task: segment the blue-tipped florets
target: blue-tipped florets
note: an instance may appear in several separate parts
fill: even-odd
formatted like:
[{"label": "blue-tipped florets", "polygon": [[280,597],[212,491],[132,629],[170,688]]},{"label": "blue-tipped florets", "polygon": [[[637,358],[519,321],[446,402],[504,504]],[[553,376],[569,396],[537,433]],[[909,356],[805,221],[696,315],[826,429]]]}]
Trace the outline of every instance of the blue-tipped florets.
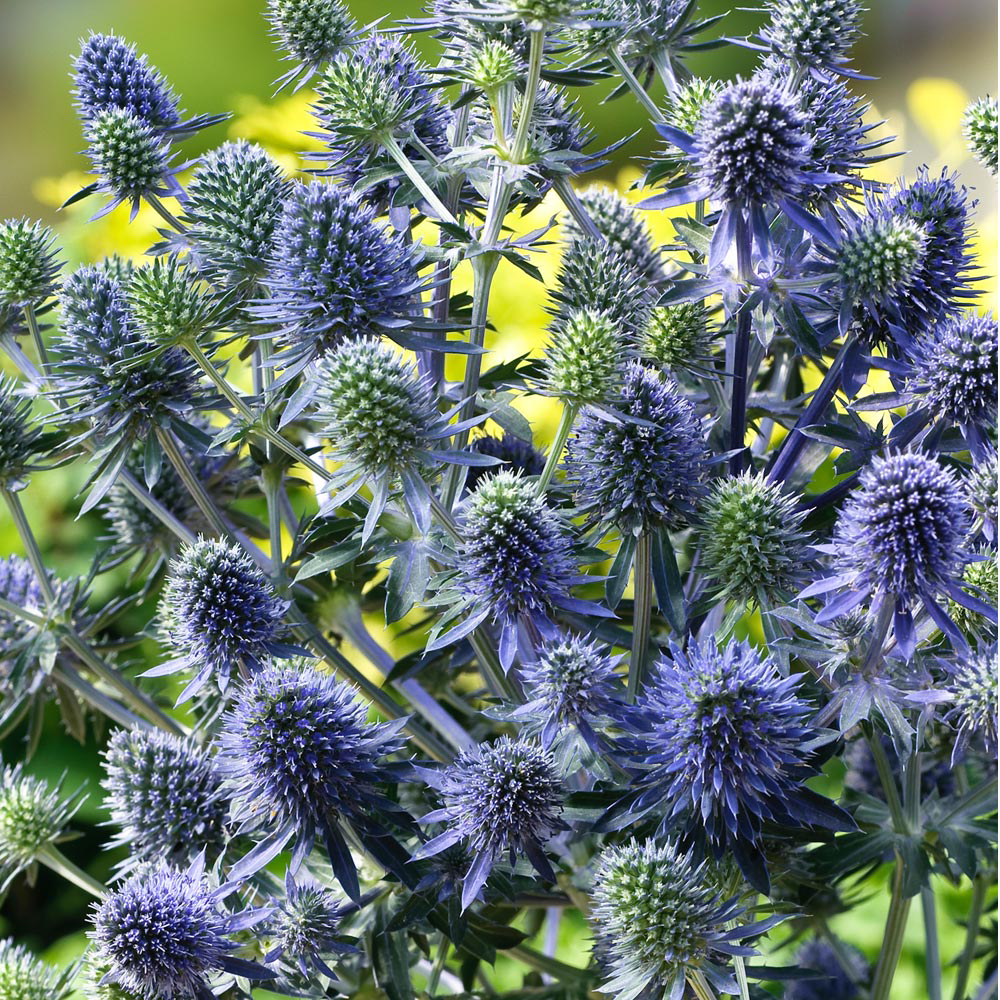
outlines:
[{"label": "blue-tipped florets", "polygon": [[307,80],[318,67],[334,58],[340,51],[351,43],[355,36],[355,21],[348,8],[339,0],[268,0],[267,17],[272,27],[272,35],[288,57],[300,64],[280,81],[285,84],[305,71],[299,86]]},{"label": "blue-tipped florets", "polygon": [[771,20],[762,32],[762,38],[778,53],[799,66],[814,70],[836,70],[845,60],[852,46],[861,36],[863,9],[857,0],[773,0],[769,5]]},{"label": "blue-tipped florets", "polygon": [[18,489],[24,485],[41,445],[41,428],[31,422],[32,402],[22,394],[17,381],[0,377],[0,483],[9,488]]},{"label": "blue-tipped florets", "polygon": [[[506,430],[502,436],[486,435],[474,439],[471,446],[476,453],[499,459],[507,471],[519,472],[527,476],[540,475],[544,469],[545,457],[533,444]],[[495,471],[480,467],[471,467],[466,482],[467,489],[472,492],[482,477]]]},{"label": "blue-tipped florets", "polygon": [[73,981],[76,968],[72,967],[61,972],[43,962],[21,945],[16,945],[12,939],[1,939],[0,944],[0,999],[5,1000],[63,1000],[73,992]]},{"label": "blue-tipped florets", "polygon": [[[626,419],[612,421],[596,411],[585,410],[578,419],[575,433],[568,443],[567,473],[580,508],[596,521],[632,532],[662,526],[677,528],[689,522],[698,496],[707,455],[699,421],[691,403],[682,395],[674,381],[634,361],[627,366],[621,398],[613,403]],[[635,423],[629,417],[644,421]]]},{"label": "blue-tipped florets", "polygon": [[23,219],[0,221],[0,306],[16,307],[37,306],[50,297],[55,291],[59,268],[52,230],[37,223]]},{"label": "blue-tipped florets", "polygon": [[214,673],[221,689],[225,687],[236,664],[258,667],[275,649],[287,604],[277,598],[269,582],[245,552],[225,540],[201,539],[185,547],[171,563],[160,606],[164,642],[190,667],[197,671],[194,686],[186,693],[191,694]]},{"label": "blue-tipped florets", "polygon": [[802,946],[796,954],[796,965],[820,974],[822,978],[793,981],[786,990],[784,996],[785,1000],[857,1000],[861,995],[861,988],[867,984],[870,974],[868,962],[859,950],[843,943],[839,947],[839,955],[846,957],[849,966],[846,970],[833,946],[821,939],[815,937]]},{"label": "blue-tipped florets", "polygon": [[983,166],[996,176],[998,169],[998,103],[996,99],[982,98],[970,104],[966,111],[964,121],[965,136],[970,149]]},{"label": "blue-tipped florets", "polygon": [[955,752],[956,756],[974,739],[983,746],[988,757],[996,758],[998,747],[998,652],[997,643],[963,654],[953,667],[945,689],[953,698],[949,717],[957,732]]},{"label": "blue-tipped florets", "polygon": [[204,849],[216,854],[224,842],[227,807],[223,797],[222,779],[211,757],[194,745],[170,734],[143,730],[119,730],[110,738],[105,754],[106,777],[103,783],[112,824],[120,828],[112,846],[126,846],[131,850],[127,863],[130,868],[141,862],[163,860],[176,865],[185,863]]},{"label": "blue-tipped florets", "polygon": [[[12,554],[5,559],[0,559],[0,597],[15,606],[36,614],[44,610],[45,602],[32,566],[27,560]],[[34,629],[30,623],[0,608],[0,690],[2,690],[9,661],[16,657],[20,641]]]}]

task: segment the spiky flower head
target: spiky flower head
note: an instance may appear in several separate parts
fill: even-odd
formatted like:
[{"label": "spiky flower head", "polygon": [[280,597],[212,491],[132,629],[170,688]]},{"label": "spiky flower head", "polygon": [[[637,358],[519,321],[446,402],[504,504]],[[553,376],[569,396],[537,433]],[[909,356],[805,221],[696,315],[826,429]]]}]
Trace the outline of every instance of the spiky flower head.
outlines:
[{"label": "spiky flower head", "polygon": [[927,247],[927,238],[922,228],[916,221],[891,214],[875,213],[867,216],[848,226],[837,249],[836,269],[847,297],[853,302],[863,302],[876,309],[897,309],[907,294],[924,260]]},{"label": "spiky flower head", "polygon": [[17,875],[26,871],[33,882],[36,860],[43,851],[64,839],[69,822],[82,800],[77,796],[67,798],[62,795],[60,783],[54,786],[23,771],[23,765],[19,763],[12,768],[7,767],[0,771],[0,891],[4,890]]},{"label": "spiky flower head", "polygon": [[[975,558],[966,565],[962,573],[961,586],[964,591],[991,606],[996,607],[1000,601],[1000,588],[998,588],[998,567],[996,550],[984,549],[976,554],[981,558]],[[948,604],[948,616],[968,639],[980,634],[995,636],[997,629],[987,618],[951,599]]]},{"label": "spiky flower head", "polygon": [[554,314],[556,323],[566,323],[575,313],[585,309],[601,314],[621,328],[631,338],[637,337],[643,327],[647,310],[648,284],[611,244],[576,238],[568,243],[563,253],[555,286],[550,291],[550,311]]},{"label": "spiky flower head", "polygon": [[247,913],[231,916],[221,913],[197,865],[184,872],[162,864],[144,867],[119,884],[95,907],[90,935],[97,949],[97,960],[108,965],[107,981],[119,984],[122,989],[145,1000],[202,998],[210,994],[208,980],[221,970],[249,978],[274,978],[274,974],[255,964],[230,957],[229,932],[249,926],[254,922]]},{"label": "spiky flower head", "polygon": [[[795,961],[798,967],[820,973],[820,978],[793,980],[785,990],[785,1000],[857,1000],[862,995],[861,990],[869,981],[871,971],[865,956],[856,948],[839,941],[836,952],[830,943],[818,937],[809,940],[797,951]],[[841,957],[846,957],[849,967],[845,970]]]},{"label": "spiky flower head", "polygon": [[106,796],[105,805],[119,831],[111,845],[129,847],[128,868],[147,861],[163,860],[175,865],[184,864],[204,849],[215,855],[224,843],[224,825],[228,808],[223,796],[222,779],[211,757],[192,743],[171,734],[136,729],[115,731],[104,752],[106,776],[102,783]]},{"label": "spiky flower head", "polygon": [[554,325],[551,341],[546,348],[544,386],[569,405],[578,406],[605,402],[620,389],[627,348],[625,332],[606,316],[585,308],[573,314],[565,322]]},{"label": "spiky flower head", "polygon": [[740,932],[727,932],[728,922],[741,915],[733,901],[721,903],[708,875],[705,862],[698,863],[671,842],[650,839],[609,846],[601,853],[593,887],[591,919],[606,977],[601,991],[625,1000],[642,995],[668,1000],[682,1000],[688,971],[701,970],[719,989],[728,979],[721,966],[733,954],[753,954],[752,950],[733,944],[741,938]]},{"label": "spiky flower head", "polygon": [[964,126],[966,140],[970,149],[983,166],[996,176],[998,169],[998,100],[985,97],[972,102],[965,111]]},{"label": "spiky flower head", "polygon": [[536,25],[555,24],[575,13],[576,5],[569,0],[503,0],[503,5],[508,11],[524,20],[529,26]]},{"label": "spiky flower head", "polygon": [[178,124],[180,117],[176,98],[159,71],[149,65],[146,55],[136,53],[135,47],[118,36],[93,33],[81,45],[81,51],[74,61],[75,95],[80,116],[85,124],[91,123],[104,111],[115,109],[127,112],[156,130],[170,129]]},{"label": "spiky flower head", "polygon": [[864,10],[858,0],[773,0],[769,5],[771,20],[762,32],[762,37],[775,51],[800,67],[815,70],[836,70],[844,63],[851,48],[860,37]]},{"label": "spiky flower head", "polygon": [[806,121],[793,94],[761,79],[738,80],[721,91],[702,112],[695,135],[694,156],[701,181],[718,200],[740,206],[771,204],[798,193],[806,182],[803,173],[809,162],[812,142],[807,133]]},{"label": "spiky flower head", "polygon": [[290,183],[282,169],[262,147],[244,140],[235,140],[223,144],[202,157],[187,187],[187,199],[184,205],[185,221],[197,266],[215,281],[228,285],[252,285],[264,275],[267,255]]},{"label": "spiky flower head", "polygon": [[308,80],[316,68],[331,60],[355,39],[355,20],[346,5],[338,0],[268,0],[267,17],[272,27],[272,35],[286,54],[286,58],[298,61],[299,65],[281,81],[289,82],[305,70],[304,79],[300,79],[299,86]]},{"label": "spiky flower head", "polygon": [[26,483],[26,476],[31,471],[41,445],[42,432],[40,427],[31,421],[32,404],[30,398],[23,394],[20,385],[12,378],[8,379],[0,376],[0,483],[9,489],[18,489]]},{"label": "spiky flower head", "polygon": [[690,367],[704,361],[710,352],[707,312],[702,302],[696,301],[669,306],[655,306],[649,312],[646,324],[639,342],[639,351],[642,357],[650,360],[661,367],[669,369]]},{"label": "spiky flower head", "polygon": [[501,39],[489,39],[481,44],[466,46],[464,57],[466,62],[465,75],[472,84],[487,94],[495,94],[503,87],[514,82],[522,71],[521,61],[515,51]]},{"label": "spiky flower head", "polygon": [[[581,152],[590,141],[591,133],[585,125],[577,103],[569,98],[566,89],[542,82],[539,86],[532,112],[532,116],[526,160],[530,162],[543,159],[547,153]],[[519,128],[524,106],[523,95],[517,93],[514,98],[512,113],[512,128]],[[545,180],[543,187],[548,186]]]},{"label": "spiky flower head", "polygon": [[745,641],[732,640],[720,649],[711,641],[692,643],[686,652],[675,646],[656,665],[634,713],[625,720],[629,734],[620,741],[630,763],[641,772],[635,783],[642,793],[633,808],[639,813],[653,809],[663,814],[662,828],[683,818],[687,835],[697,841],[705,839],[717,856],[730,849],[749,883],[768,893],[769,880],[761,850],[763,824],[773,822],[791,827],[828,825],[835,829],[851,829],[850,821],[837,808],[805,787],[804,781],[818,771],[812,759],[812,745],[818,734],[806,721],[813,709],[798,693],[799,676],[783,677],[775,662]]},{"label": "spiky flower head", "polygon": [[226,540],[199,538],[196,542],[185,546],[170,565],[160,604],[161,630],[165,642],[184,664],[196,669],[196,676],[184,696],[193,694],[215,673],[220,689],[224,690],[236,664],[255,667],[280,650],[276,641],[283,629],[282,620],[288,605],[277,597],[265,576],[244,551]]},{"label": "spiky flower head", "polygon": [[411,313],[413,293],[420,287],[414,250],[376,224],[374,209],[363,205],[343,187],[316,181],[292,187],[273,237],[265,283],[270,297],[256,309],[259,322],[277,327],[289,343],[289,362],[308,359],[337,345],[343,339],[379,334],[385,327],[395,327]]},{"label": "spiky flower head", "polygon": [[700,526],[704,571],[716,584],[721,598],[756,603],[765,607],[786,600],[797,588],[808,561],[806,553],[808,535],[801,529],[805,513],[798,510],[794,499],[762,475],[745,472],[738,476],[717,480],[712,486],[701,509]]},{"label": "spiky flower head", "polygon": [[[659,252],[653,245],[653,238],[645,221],[630,203],[610,187],[600,186],[580,192],[580,201],[596,227],[612,250],[637,274],[649,281],[656,281],[662,275],[662,265]],[[568,246],[591,238],[581,230],[571,215],[563,221],[563,235]]]},{"label": "spiky flower head", "polygon": [[919,401],[947,419],[963,427],[978,440],[986,429],[997,424],[998,323],[994,316],[966,312],[933,325],[918,342],[911,387],[919,396]]},{"label": "spiky flower head", "polygon": [[42,961],[24,947],[16,944],[12,939],[1,939],[0,944],[0,1000],[63,1000],[73,992],[73,976],[75,969],[71,968],[62,972]]},{"label": "spiky flower head", "polygon": [[696,133],[704,109],[715,100],[724,85],[719,81],[707,78],[694,77],[680,85],[676,92],[667,100],[664,113],[670,124],[692,135]]},{"label": "spiky flower head", "polygon": [[128,306],[139,333],[150,342],[162,346],[172,346],[188,341],[195,342],[211,328],[216,319],[217,305],[199,276],[188,267],[181,265],[176,256],[156,257],[152,262],[134,268],[127,287]]},{"label": "spiky flower head", "polygon": [[526,856],[538,873],[550,881],[556,880],[544,852],[544,844],[558,831],[566,828],[560,819],[564,791],[552,757],[533,741],[502,736],[492,743],[483,743],[462,752],[444,771],[427,776],[441,795],[442,807],[424,816],[422,823],[445,823],[446,831],[425,844],[417,856],[424,857],[439,853],[459,843],[464,844],[475,858],[463,882],[462,909],[466,909],[478,895],[494,866],[506,855],[512,865],[519,855]]},{"label": "spiky flower head", "polygon": [[0,306],[16,307],[37,306],[54,294],[60,266],[55,245],[55,238],[51,230],[37,222],[10,219],[0,222]]},{"label": "spiky flower head", "polygon": [[[536,476],[542,473],[545,463],[545,457],[533,444],[506,430],[501,436],[485,435],[474,439],[471,444],[472,450],[479,454],[497,458],[507,470],[516,473],[520,472],[525,476]],[[481,467],[471,467],[466,480],[467,491],[472,492],[483,477],[490,474],[491,470]]]},{"label": "spiky flower head", "polygon": [[689,522],[700,492],[707,454],[699,421],[692,405],[682,394],[674,381],[634,360],[627,365],[621,397],[613,403],[629,419],[612,421],[594,410],[585,410],[577,420],[575,432],[569,441],[566,463],[568,479],[580,508],[594,520],[630,532],[661,526],[676,528]]},{"label": "spiky flower head", "polygon": [[933,457],[915,452],[905,452],[876,458],[861,472],[859,487],[846,499],[835,530],[836,573],[851,577],[850,588],[860,595],[857,604],[866,596],[894,598],[899,606],[910,607],[920,594],[932,593],[957,572],[968,519],[961,489],[952,471],[941,466]]},{"label": "spiky flower head", "polygon": [[179,187],[170,170],[169,143],[145,121],[128,110],[117,108],[109,108],[98,112],[87,128],[88,153],[93,163],[93,172],[100,177],[100,189],[112,194],[112,200],[102,211],[101,215],[127,200],[132,204],[132,218],[136,216],[142,197],[149,195],[177,195]]},{"label": "spiky flower head", "polygon": [[431,445],[429,435],[438,415],[428,385],[420,377],[413,363],[374,337],[343,342],[319,359],[313,376],[317,384],[317,415],[337,461],[358,466],[367,474],[394,473],[420,465]]},{"label": "spiky flower head", "polygon": [[[32,566],[27,560],[19,556],[13,555],[0,560],[0,596],[9,603],[33,613],[41,613],[45,607],[45,601]],[[0,691],[6,676],[8,663],[16,657],[25,636],[31,633],[34,626],[0,607]]]},{"label": "spiky flower head", "polygon": [[[337,878],[352,898],[358,899],[358,878],[337,821],[345,817],[356,827],[365,825],[373,802],[384,801],[381,785],[394,779],[384,758],[400,749],[400,722],[382,724],[368,723],[368,705],[358,700],[355,689],[299,659],[284,665],[269,664],[240,686],[230,710],[224,715],[217,745],[217,760],[227,779],[234,817],[243,832],[262,832],[286,843],[295,837],[297,857],[304,857],[317,834],[325,840]],[[255,870],[250,864],[241,866],[230,878],[245,877]]]},{"label": "spiky flower head", "polygon": [[527,699],[523,714],[540,714],[544,719],[541,734],[542,746],[548,750],[559,731],[569,727],[577,727],[588,743],[596,749],[596,738],[591,723],[598,717],[606,715],[615,703],[616,689],[620,687],[615,671],[617,661],[598,640],[588,641],[577,635],[560,635],[543,643],[538,650],[537,658],[523,668],[522,677]]},{"label": "spiky flower head", "polygon": [[961,655],[952,668],[945,688],[953,700],[949,718],[958,733],[953,757],[952,765],[973,739],[980,741],[988,757],[996,758],[998,747],[998,648],[995,641],[991,646],[984,646]]},{"label": "spiky flower head", "polygon": [[986,448],[974,464],[963,483],[969,507],[974,516],[974,527],[977,533],[981,533],[990,541],[997,541],[998,488],[998,460],[996,445]]}]

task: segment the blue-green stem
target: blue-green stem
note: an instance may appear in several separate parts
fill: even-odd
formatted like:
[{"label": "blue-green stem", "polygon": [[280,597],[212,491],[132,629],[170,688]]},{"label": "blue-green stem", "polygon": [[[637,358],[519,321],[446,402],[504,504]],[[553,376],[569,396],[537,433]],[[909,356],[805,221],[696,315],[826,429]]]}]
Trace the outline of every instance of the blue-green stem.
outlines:
[{"label": "blue-green stem", "polygon": [[168,225],[180,234],[186,232],[186,227],[165,207],[160,199],[156,194],[149,192],[144,196],[147,202]]},{"label": "blue-green stem", "polygon": [[459,225],[458,220],[429,185],[406,155],[396,139],[390,132],[379,137],[380,143],[390,155],[438,216],[443,221],[455,226]]},{"label": "blue-green stem", "polygon": [[188,464],[170,428],[157,427],[155,431],[159,444],[210,526],[214,534],[224,538],[231,537],[231,532],[218,508]]},{"label": "blue-green stem", "polygon": [[925,962],[928,996],[928,1000],[942,1000],[942,968],[937,923],[936,903],[933,889],[929,886],[923,886],[920,891],[925,943]]},{"label": "blue-green stem", "polygon": [[907,833],[907,821],[897,784],[887,755],[877,732],[868,736],[869,745],[891,817],[894,829],[900,833]]},{"label": "blue-green stem", "polygon": [[599,244],[604,244],[606,240],[581,201],[567,176],[563,174],[558,174],[553,177],[552,184],[553,188],[576,223],[590,238]]},{"label": "blue-green stem", "polygon": [[71,861],[54,845],[48,845],[36,855],[36,860],[69,881],[98,899],[103,899],[108,893],[107,887]]},{"label": "blue-green stem", "polygon": [[427,982],[426,991],[429,997],[433,997],[438,987],[442,973],[444,969],[450,948],[450,942],[447,936],[442,934],[439,942],[437,955]]},{"label": "blue-green stem", "polygon": [[892,984],[901,953],[912,898],[904,894],[905,874],[903,858],[897,853],[893,876],[892,893],[885,928],[883,942],[870,993],[870,1000],[889,1000]]},{"label": "blue-green stem", "polygon": [[633,636],[628,678],[627,696],[629,703],[634,703],[641,688],[648,665],[649,644],[653,593],[652,564],[652,535],[644,530],[637,536],[633,567]]},{"label": "blue-green stem", "polygon": [[624,81],[654,122],[662,123],[666,120],[664,115],[631,70],[615,46],[611,46],[607,53],[609,59],[622,77]]},{"label": "blue-green stem", "polygon": [[550,447],[545,466],[536,486],[536,495],[542,496],[550,484],[569,436],[579,408],[572,403],[564,402],[556,432]]},{"label": "blue-green stem", "polygon": [[544,27],[530,30],[529,58],[524,92],[518,124],[512,148],[512,158],[515,163],[521,163],[527,153],[530,137],[535,104],[539,87],[544,53],[545,31]]},{"label": "blue-green stem", "polygon": [[49,358],[43,340],[33,305],[27,304],[24,308],[24,316],[37,352],[41,369],[45,372],[49,367]]},{"label": "blue-green stem", "polygon": [[965,1000],[971,973],[972,965],[976,955],[979,932],[979,926],[984,906],[989,877],[979,872],[973,879],[972,894],[967,920],[964,944],[958,964],[958,972],[952,1000]]},{"label": "blue-green stem", "polygon": [[716,996],[711,986],[708,981],[699,969],[690,969],[687,973],[687,980],[698,1000],[717,1000]]},{"label": "blue-green stem", "polygon": [[737,452],[730,460],[730,473],[737,476],[743,470],[745,458],[744,442],[746,431],[746,415],[749,387],[749,357],[752,316],[744,301],[741,306],[737,316],[737,327],[735,335],[732,376],[729,448]]}]

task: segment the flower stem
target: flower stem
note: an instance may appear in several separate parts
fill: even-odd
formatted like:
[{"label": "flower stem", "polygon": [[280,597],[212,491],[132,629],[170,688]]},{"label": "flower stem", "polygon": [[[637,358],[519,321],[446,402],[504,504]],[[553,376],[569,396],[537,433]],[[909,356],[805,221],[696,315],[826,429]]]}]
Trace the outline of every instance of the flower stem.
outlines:
[{"label": "flower stem", "polygon": [[215,534],[225,538],[231,535],[229,528],[215,503],[209,495],[200,481],[190,468],[173,435],[169,429],[158,427],[155,432],[161,447],[165,453]]},{"label": "flower stem", "polygon": [[28,304],[24,307],[24,316],[34,343],[42,371],[46,371],[49,366],[49,358],[44,344],[34,308],[32,305]]},{"label": "flower stem", "polygon": [[750,340],[751,334],[751,313],[743,301],[737,317],[737,329],[735,335],[730,419],[729,448],[738,451],[730,460],[730,471],[732,475],[739,475],[744,466],[744,443],[746,428],[746,414],[749,384],[748,373]]},{"label": "flower stem", "polygon": [[510,701],[517,701],[517,694],[512,683],[505,673],[493,646],[492,640],[485,634],[485,630],[479,627],[468,638],[479,662],[484,681],[494,696]]},{"label": "flower stem", "polygon": [[611,46],[607,52],[608,57],[627,85],[654,122],[665,122],[665,116],[636,77],[619,52],[616,46]]},{"label": "flower stem", "polygon": [[103,693],[81,677],[74,671],[57,662],[53,670],[53,677],[68,687],[94,708],[126,729],[154,729],[151,723],[131,711],[116,700]]},{"label": "flower stem", "polygon": [[907,829],[907,823],[896,782],[886,753],[878,734],[873,732],[868,736],[868,740],[872,755],[893,823],[893,827],[897,832],[905,833]]},{"label": "flower stem", "polygon": [[533,114],[539,86],[544,53],[545,28],[530,30],[529,57],[525,87],[518,124],[512,147],[512,158],[515,163],[521,163],[527,151],[530,137]]},{"label": "flower stem", "polygon": [[870,994],[870,1000],[889,1000],[891,987],[902,949],[903,941],[912,898],[904,896],[903,889],[905,878],[904,861],[897,853],[893,878],[892,894],[884,934],[883,943],[875,973]]},{"label": "flower stem", "polygon": [[520,961],[532,968],[540,972],[546,973],[561,981],[578,983],[589,981],[590,977],[587,970],[578,968],[536,951],[522,944],[512,947],[505,951],[507,955]]},{"label": "flower stem", "polygon": [[606,239],[597,227],[589,213],[584,206],[569,180],[565,175],[559,174],[553,177],[552,184],[553,188],[576,223],[590,238],[599,244],[606,244]]},{"label": "flower stem", "polygon": [[983,910],[988,882],[987,876],[978,873],[973,879],[972,896],[967,920],[964,945],[958,964],[958,973],[952,1000],[965,1000],[973,962],[975,957],[980,921]]},{"label": "flower stem", "polygon": [[922,886],[920,893],[925,941],[925,959],[928,1000],[942,1000],[942,969],[937,924],[936,906],[934,892],[930,886]]},{"label": "flower stem", "polygon": [[18,495],[4,486],[0,486],[0,495],[2,495],[17,529],[28,560],[32,566],[37,581],[48,610],[53,613],[56,609],[56,596],[53,588],[40,551]]},{"label": "flower stem", "polygon": [[441,220],[455,226],[460,226],[459,222],[429,185],[406,155],[393,135],[386,133],[380,137],[380,143],[400,167]]},{"label": "flower stem", "polygon": [[178,233],[182,233],[186,232],[186,227],[165,207],[160,199],[155,193],[149,192],[144,196],[149,204],[171,228],[175,229]]},{"label": "flower stem", "polygon": [[579,408],[569,403],[564,403],[556,433],[551,444],[545,466],[536,486],[536,495],[542,496],[550,484],[570,433]]},{"label": "flower stem", "polygon": [[85,891],[99,899],[104,898],[108,893],[106,886],[91,876],[85,871],[71,861],[54,845],[49,845],[40,851],[35,859],[41,863]]},{"label": "flower stem", "polygon": [[450,948],[450,942],[447,936],[442,933],[438,948],[438,952],[427,983],[426,992],[429,996],[433,997],[438,987],[442,972],[443,972]]},{"label": "flower stem", "polygon": [[182,542],[189,544],[197,540],[194,533],[168,510],[145,489],[128,470],[123,468],[119,474],[119,480],[132,496],[137,500],[155,517]]},{"label": "flower stem", "polygon": [[698,1000],[717,1000],[716,996],[711,986],[702,972],[698,969],[690,969],[687,974],[687,980]]},{"label": "flower stem", "polygon": [[634,580],[632,652],[629,669],[627,695],[629,703],[634,703],[642,684],[647,666],[653,591],[652,568],[652,535],[644,529],[637,537],[633,568]]}]

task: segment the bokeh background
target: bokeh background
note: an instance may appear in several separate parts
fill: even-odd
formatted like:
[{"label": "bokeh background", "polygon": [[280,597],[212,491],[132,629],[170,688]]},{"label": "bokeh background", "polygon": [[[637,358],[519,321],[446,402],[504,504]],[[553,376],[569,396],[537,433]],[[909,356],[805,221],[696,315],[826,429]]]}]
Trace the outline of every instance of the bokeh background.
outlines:
[{"label": "bokeh background", "polygon": [[[268,143],[294,165],[298,131],[309,127],[306,97],[273,105],[272,80],[283,71],[262,15],[263,0],[0,0],[0,217],[30,216],[43,219],[63,232],[70,266],[112,249],[139,254],[151,241],[152,228],[144,216],[131,228],[121,210],[96,228],[82,225],[92,209],[90,201],[71,213],[58,213],[55,207],[86,181],[81,135],[69,93],[70,57],[89,30],[120,33],[136,43],[168,77],[190,113],[234,111],[231,124],[208,130],[184,147],[191,157],[230,135],[244,135]],[[995,308],[997,246],[997,190],[995,181],[967,153],[960,133],[961,116],[970,98],[997,93],[997,12],[994,0],[870,0],[865,39],[856,50],[855,67],[879,79],[855,85],[873,101],[872,118],[883,120],[907,153],[881,168],[881,179],[912,175],[919,164],[958,169],[978,200],[978,250],[986,271],[984,307]],[[43,869],[34,888],[19,882],[0,909],[0,937],[11,933],[57,962],[78,955],[84,944],[80,930],[89,899]],[[51,565],[63,575],[85,572],[104,528],[96,513],[77,520],[74,494],[85,478],[82,468],[47,474],[26,492],[25,503]],[[608,88],[593,88],[579,94],[584,113],[603,144],[637,130],[637,134],[600,178],[624,188],[639,175],[630,161],[653,153],[655,139],[638,106],[629,99],[601,105]],[[522,275],[512,274],[497,286],[493,314],[514,353],[539,342],[544,324],[542,288]],[[82,751],[51,719],[30,770],[53,779],[65,773],[67,787],[96,786],[99,774],[94,744]],[[106,833],[98,795],[92,795],[78,815],[79,839],[65,846],[68,854],[99,877],[106,877],[115,858],[99,850]],[[840,933],[874,957],[881,942],[886,893],[876,884],[871,901],[848,917]],[[923,995],[923,943],[918,908],[913,909],[902,966],[892,995],[916,1000]],[[754,53],[732,47],[698,56],[689,63],[697,73],[724,78],[752,69]],[[946,958],[957,951],[966,894],[941,884],[942,948]],[[419,2],[391,0],[354,0],[348,4],[361,22],[420,14]],[[763,21],[760,12],[734,10],[722,25],[726,35],[748,34]],[[21,550],[4,511],[0,515],[0,557]],[[22,757],[21,734],[14,733],[0,749],[9,762]],[[94,602],[107,597],[120,578],[110,578],[95,587]],[[720,0],[702,0],[705,14],[721,13],[731,5]],[[667,219],[654,224],[655,235],[667,242],[672,232]],[[436,42],[420,36],[417,47],[433,59]],[[581,928],[578,942],[567,942],[568,954],[586,949]],[[122,627],[142,627],[139,619]]]}]

